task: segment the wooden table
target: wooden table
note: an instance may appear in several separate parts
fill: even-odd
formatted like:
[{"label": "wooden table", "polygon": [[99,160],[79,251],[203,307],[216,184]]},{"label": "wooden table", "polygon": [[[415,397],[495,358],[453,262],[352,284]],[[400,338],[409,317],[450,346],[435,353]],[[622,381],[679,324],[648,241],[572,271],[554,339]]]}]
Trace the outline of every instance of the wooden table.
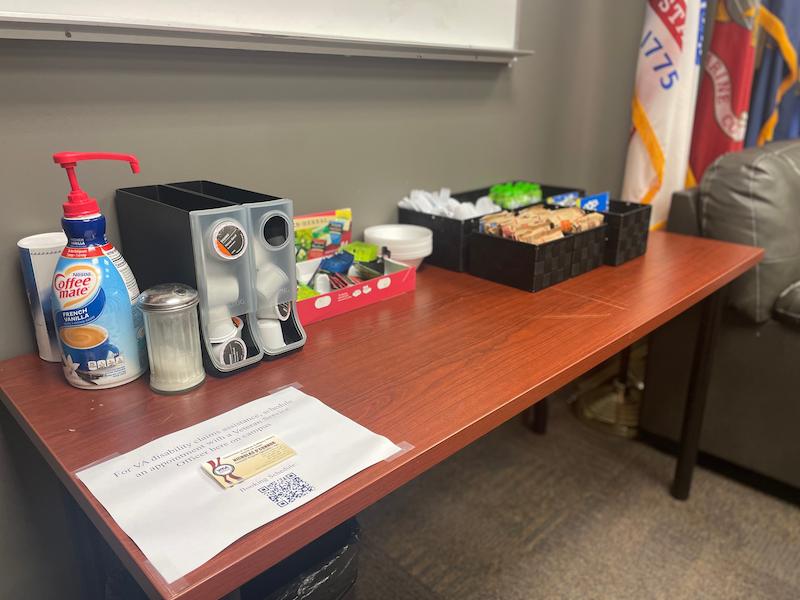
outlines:
[{"label": "wooden table", "polygon": [[[689,307],[709,297],[761,260],[761,249],[660,232],[652,234],[647,255],[616,268],[604,267],[534,294],[428,266],[419,272],[415,292],[308,327],[308,343],[301,352],[226,379],[209,379],[202,387],[181,397],[159,396],[149,390],[146,377],[118,389],[82,392],[65,384],[59,367],[29,354],[0,363],[0,388],[5,404],[75,499],[149,595],[164,598],[208,599],[221,597],[290,554],[650,332]],[[175,585],[167,584],[73,473],[116,453],[125,453],[163,435],[208,419],[292,382],[336,410],[398,443],[406,442],[413,447],[395,459],[375,465],[301,507],[245,536]],[[700,359],[692,385],[681,466],[686,494],[697,449],[708,368]],[[704,356],[713,342],[715,301],[707,301],[708,317],[699,339]]]}]

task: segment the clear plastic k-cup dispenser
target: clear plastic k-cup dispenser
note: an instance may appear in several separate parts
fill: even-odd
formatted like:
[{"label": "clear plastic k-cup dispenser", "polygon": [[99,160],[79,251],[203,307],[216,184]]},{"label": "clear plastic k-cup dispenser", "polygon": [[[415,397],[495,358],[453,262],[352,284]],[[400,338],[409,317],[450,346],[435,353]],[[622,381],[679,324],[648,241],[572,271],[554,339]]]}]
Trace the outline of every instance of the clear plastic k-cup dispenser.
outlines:
[{"label": "clear plastic k-cup dispenser", "polygon": [[[190,217],[198,291],[201,300],[199,305],[201,329],[206,345],[206,350],[220,371],[235,368],[251,359],[255,362],[263,357],[255,324],[255,302],[253,290],[253,266],[246,221],[247,215],[240,207],[229,207],[191,212]],[[247,341],[241,334],[246,326],[249,333],[248,337],[256,346],[255,352],[248,352]]]},{"label": "clear plastic k-cup dispenser", "polygon": [[[123,248],[144,289],[168,281],[181,282],[196,289],[199,297],[199,317],[204,364],[207,372],[220,376],[231,373],[266,358],[275,357],[304,345],[305,335],[293,310],[296,291],[294,280],[294,244],[291,226],[291,201],[260,195],[263,202],[239,204],[177,184],[120,189],[115,196]],[[263,253],[269,246],[267,236],[275,226],[266,227],[266,223],[278,211],[288,225],[274,253]],[[276,208],[288,202],[288,216]],[[267,205],[278,200],[271,211]]]},{"label": "clear plastic k-cup dispenser", "polygon": [[306,335],[297,315],[296,302],[296,274],[292,200],[285,199],[208,181],[191,181],[170,184],[170,186],[198,193],[242,206],[248,212],[247,229],[250,250],[253,260],[256,321],[266,359],[275,358],[299,348],[305,344]]}]

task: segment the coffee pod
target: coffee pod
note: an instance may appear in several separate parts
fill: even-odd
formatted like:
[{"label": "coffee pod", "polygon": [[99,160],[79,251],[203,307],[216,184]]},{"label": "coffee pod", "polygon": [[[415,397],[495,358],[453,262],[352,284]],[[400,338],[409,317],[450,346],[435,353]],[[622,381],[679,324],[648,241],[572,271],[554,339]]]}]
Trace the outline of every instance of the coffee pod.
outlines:
[{"label": "coffee pod", "polygon": [[227,307],[223,306],[213,308],[209,310],[208,327],[208,338],[210,343],[222,343],[234,337],[237,331],[237,325],[234,323]]},{"label": "coffee pod", "polygon": [[286,344],[284,339],[280,321],[276,319],[271,318],[269,319],[258,319],[258,325],[263,349],[278,350],[284,347]]},{"label": "coffee pod", "polygon": [[244,325],[244,322],[242,318],[238,316],[233,316],[232,321],[236,328],[235,337],[241,338]]},{"label": "coffee pod", "polygon": [[207,278],[206,287],[207,304],[212,310],[218,307],[227,307],[233,305],[238,302],[240,290],[239,282],[236,276],[232,275],[215,275]]},{"label": "coffee pod", "polygon": [[289,279],[285,272],[272,264],[267,264],[257,272],[255,285],[257,296],[257,314],[258,318],[277,318],[274,312],[275,306],[278,302],[281,291],[289,290]]},{"label": "coffee pod", "polygon": [[291,302],[284,302],[258,311],[257,315],[259,319],[277,319],[281,321],[286,321],[289,317],[291,313]]},{"label": "coffee pod", "polygon": [[224,219],[216,223],[211,233],[211,246],[216,256],[226,261],[235,260],[244,255],[248,245],[248,239],[245,230],[240,223],[233,219]]},{"label": "coffee pod", "polygon": [[212,344],[212,353],[219,363],[226,366],[232,366],[243,361],[247,358],[247,350],[246,345],[242,339],[235,337],[223,343],[216,344]]}]

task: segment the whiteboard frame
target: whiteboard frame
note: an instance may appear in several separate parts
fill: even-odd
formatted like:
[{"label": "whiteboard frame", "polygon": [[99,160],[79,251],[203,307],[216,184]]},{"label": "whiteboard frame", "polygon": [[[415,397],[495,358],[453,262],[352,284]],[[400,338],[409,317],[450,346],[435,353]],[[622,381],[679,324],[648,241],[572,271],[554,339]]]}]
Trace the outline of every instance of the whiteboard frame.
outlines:
[{"label": "whiteboard frame", "polygon": [[267,32],[251,32],[220,28],[198,28],[156,24],[133,24],[99,20],[73,19],[45,15],[33,18],[30,14],[4,12],[0,11],[0,38],[14,39],[137,44],[302,53],[476,62],[511,64],[518,58],[534,54],[529,50],[398,42],[364,38],[328,37]]}]

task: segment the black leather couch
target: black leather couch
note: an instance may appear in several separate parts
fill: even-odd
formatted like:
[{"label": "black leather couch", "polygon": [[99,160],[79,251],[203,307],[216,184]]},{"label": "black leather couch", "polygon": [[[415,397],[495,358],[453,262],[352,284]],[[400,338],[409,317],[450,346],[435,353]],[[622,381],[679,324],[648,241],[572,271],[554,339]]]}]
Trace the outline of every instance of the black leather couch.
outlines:
[{"label": "black leather couch", "polygon": [[[800,141],[789,141],[721,156],[706,172],[698,187],[674,194],[668,224],[669,231],[764,247],[766,252],[763,262],[731,285],[714,356],[708,401],[700,447],[703,452],[800,489],[800,304]],[[651,335],[641,418],[641,430],[662,438],[677,439],[693,356],[694,341],[699,323],[699,309],[692,310],[667,324]]]}]

